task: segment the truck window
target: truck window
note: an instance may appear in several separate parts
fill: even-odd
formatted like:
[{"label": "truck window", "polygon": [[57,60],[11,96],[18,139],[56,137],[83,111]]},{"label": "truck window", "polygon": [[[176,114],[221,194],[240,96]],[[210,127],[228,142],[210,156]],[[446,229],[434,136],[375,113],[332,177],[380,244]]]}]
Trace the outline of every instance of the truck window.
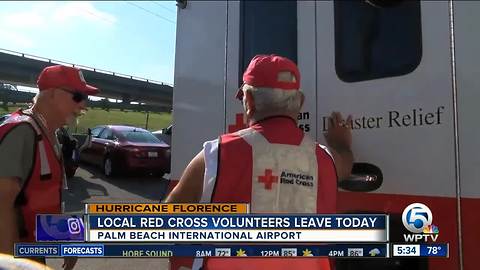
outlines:
[{"label": "truck window", "polygon": [[250,61],[256,54],[277,54],[288,58],[297,63],[297,1],[242,1],[241,4],[240,38],[241,42],[240,55],[240,77]]},{"label": "truck window", "polygon": [[409,73],[416,69],[421,60],[422,53],[421,13],[419,1],[396,1],[391,5],[381,5],[388,1],[376,0],[371,2],[365,1],[335,1],[334,5],[335,43],[335,65],[337,76],[344,82],[355,82],[404,75]]}]

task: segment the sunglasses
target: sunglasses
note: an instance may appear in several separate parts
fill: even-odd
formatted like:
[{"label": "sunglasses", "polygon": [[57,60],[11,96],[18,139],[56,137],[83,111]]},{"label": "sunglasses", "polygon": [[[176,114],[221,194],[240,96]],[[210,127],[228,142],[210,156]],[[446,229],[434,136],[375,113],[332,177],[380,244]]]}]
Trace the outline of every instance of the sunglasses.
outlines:
[{"label": "sunglasses", "polygon": [[77,103],[79,103],[85,100],[88,100],[88,95],[84,93],[77,91],[73,91],[66,89],[62,88],[58,88],[60,89],[71,94],[72,94],[72,100]]},{"label": "sunglasses", "polygon": [[237,89],[236,98],[237,99],[241,101],[243,101],[243,94],[244,96],[243,88],[244,84],[243,84]]}]

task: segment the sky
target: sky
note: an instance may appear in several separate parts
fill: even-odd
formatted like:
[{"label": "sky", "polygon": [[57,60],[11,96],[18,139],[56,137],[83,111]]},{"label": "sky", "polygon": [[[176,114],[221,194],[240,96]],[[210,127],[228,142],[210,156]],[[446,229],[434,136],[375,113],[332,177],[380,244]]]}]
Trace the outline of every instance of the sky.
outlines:
[{"label": "sky", "polygon": [[31,2],[17,1],[0,1],[0,49],[10,50],[65,62],[158,81],[173,85],[176,20],[176,10],[175,1],[111,1],[69,2],[65,1],[49,2],[35,1]]}]

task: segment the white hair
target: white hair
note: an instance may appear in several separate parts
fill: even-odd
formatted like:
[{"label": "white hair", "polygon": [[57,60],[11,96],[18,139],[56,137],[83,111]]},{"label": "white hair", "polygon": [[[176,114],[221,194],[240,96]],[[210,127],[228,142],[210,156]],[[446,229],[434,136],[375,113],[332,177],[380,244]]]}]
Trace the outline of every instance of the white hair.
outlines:
[{"label": "white hair", "polygon": [[34,96],[32,100],[34,105],[35,104],[38,102],[38,101],[43,99],[46,95],[46,91],[38,91],[38,93]]},{"label": "white hair", "polygon": [[242,89],[244,92],[244,96],[243,103],[246,110],[246,104],[245,93],[249,91],[252,95],[254,100],[255,110],[251,120],[258,121],[268,117],[280,115],[289,116],[296,118],[302,106],[303,93],[296,90],[286,90],[274,88],[257,88],[247,84],[244,84]]}]

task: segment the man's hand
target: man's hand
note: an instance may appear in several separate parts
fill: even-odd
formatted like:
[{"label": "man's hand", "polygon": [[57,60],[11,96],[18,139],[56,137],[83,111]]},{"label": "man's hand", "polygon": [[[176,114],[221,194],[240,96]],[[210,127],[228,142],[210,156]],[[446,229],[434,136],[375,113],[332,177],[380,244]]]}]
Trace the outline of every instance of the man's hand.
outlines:
[{"label": "man's hand", "polygon": [[72,270],[74,267],[78,259],[78,257],[64,257],[64,262],[62,266],[63,269],[68,270]]},{"label": "man's hand", "polygon": [[350,123],[352,122],[352,117],[350,114],[346,120],[343,120],[342,115],[338,112],[332,112],[332,113],[329,119],[328,125],[328,129],[324,135],[327,143],[331,148],[336,150],[339,152],[343,150],[351,150],[352,140],[351,131],[351,127]]},{"label": "man's hand", "polygon": [[340,181],[341,180],[346,178],[350,175],[353,164],[353,154],[351,150],[352,140],[351,129],[352,117],[350,114],[346,120],[344,120],[339,112],[332,112],[332,113],[329,119],[327,132],[324,134],[326,141],[328,145],[332,151],[333,158],[334,158],[337,171],[337,175]]}]

